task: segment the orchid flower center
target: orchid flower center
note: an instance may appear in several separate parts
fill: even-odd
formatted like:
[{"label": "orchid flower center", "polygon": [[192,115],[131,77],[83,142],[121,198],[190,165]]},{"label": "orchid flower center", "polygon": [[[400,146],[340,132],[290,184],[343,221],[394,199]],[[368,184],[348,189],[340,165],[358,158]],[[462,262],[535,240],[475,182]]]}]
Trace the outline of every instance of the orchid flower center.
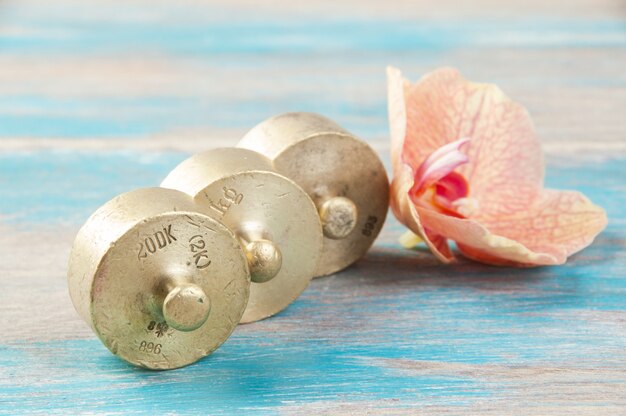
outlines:
[{"label": "orchid flower center", "polygon": [[471,201],[467,197],[469,193],[469,186],[465,178],[453,170],[469,161],[468,156],[461,150],[471,139],[463,138],[443,146],[430,154],[415,172],[414,183],[408,194],[414,203],[431,208],[445,214],[463,218],[469,213],[471,206],[467,206]]}]

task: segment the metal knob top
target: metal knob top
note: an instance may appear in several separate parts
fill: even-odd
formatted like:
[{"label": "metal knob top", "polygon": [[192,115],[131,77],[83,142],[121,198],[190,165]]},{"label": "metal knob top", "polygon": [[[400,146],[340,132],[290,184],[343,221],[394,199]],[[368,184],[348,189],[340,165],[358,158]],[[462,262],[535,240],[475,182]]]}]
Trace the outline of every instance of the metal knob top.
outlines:
[{"label": "metal knob top", "polygon": [[323,229],[324,235],[329,238],[334,239],[342,239],[348,236],[355,228],[358,217],[358,208],[349,198],[343,197],[333,197],[322,203],[319,209],[319,213]]},{"label": "metal knob top", "polygon": [[192,283],[182,283],[173,287],[166,296],[163,302],[162,312],[166,323],[171,327],[180,331],[192,331],[197,329],[205,323],[209,315],[211,308],[210,300],[201,287]]},{"label": "metal knob top", "polygon": [[269,281],[279,273],[282,265],[282,255],[280,249],[272,241],[261,239],[246,244],[245,248],[251,275],[251,280],[256,283],[263,283]]}]

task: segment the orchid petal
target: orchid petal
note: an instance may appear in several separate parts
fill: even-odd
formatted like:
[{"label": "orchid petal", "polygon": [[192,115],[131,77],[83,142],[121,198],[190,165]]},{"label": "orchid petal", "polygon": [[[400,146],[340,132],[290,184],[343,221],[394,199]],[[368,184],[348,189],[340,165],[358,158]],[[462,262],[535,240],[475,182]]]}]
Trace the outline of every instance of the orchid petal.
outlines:
[{"label": "orchid petal", "polygon": [[468,158],[466,154],[461,151],[461,147],[468,143],[470,139],[464,138],[443,146],[428,156],[415,173],[415,183],[413,187],[413,192],[417,194],[449,174],[458,167],[468,162]]},{"label": "orchid petal", "polygon": [[417,170],[426,159],[440,148],[463,137],[471,138],[472,144],[466,153],[470,161],[457,169],[471,185],[472,195],[479,203],[484,213],[496,216],[517,211],[540,192],[543,185],[543,158],[539,142],[536,137],[531,119],[524,108],[511,100],[495,85],[467,82],[456,69],[444,68],[428,74],[414,85],[403,79],[398,69],[390,68],[388,72],[389,115],[392,143],[392,164],[404,163]]},{"label": "orchid petal", "polygon": [[607,221],[606,215],[603,209],[593,204],[579,192],[546,190],[523,211],[509,217],[501,217],[497,222],[479,222],[475,220],[462,219],[444,215],[427,209],[417,208],[418,214],[422,221],[439,234],[457,242],[458,247],[465,256],[486,263],[502,265],[521,265],[526,266],[563,264],[569,256],[579,251],[591,243],[597,235],[605,228]]},{"label": "orchid petal", "polygon": [[442,262],[447,263],[454,261],[454,256],[448,245],[439,240],[435,242],[431,241],[432,232],[427,232],[422,225],[421,220],[415,205],[411,200],[409,196],[409,190],[413,184],[413,173],[410,167],[405,165],[400,165],[401,167],[392,182],[390,191],[391,195],[391,208],[395,216],[406,226],[423,240],[429,248]]},{"label": "orchid petal", "polygon": [[[442,233],[446,237],[457,242],[457,246],[462,246],[470,247],[473,252],[480,253],[490,253],[490,261],[486,261],[486,258],[473,258],[480,261],[499,265],[558,264],[559,260],[551,254],[545,253],[535,253],[517,241],[493,234],[477,221],[445,215],[429,209],[417,208],[418,214],[422,220],[439,233]],[[462,254],[468,254],[464,250]]]},{"label": "orchid petal", "polygon": [[398,69],[391,67],[387,67],[388,85],[388,101],[389,121],[391,133],[391,156],[392,166],[394,171],[403,169],[402,154],[406,132],[406,112],[404,92],[406,88],[410,85],[406,80],[402,78],[401,73]]},{"label": "orchid petal", "polygon": [[[469,187],[463,176],[455,172],[451,172],[436,183],[434,195],[432,197],[432,203],[440,210],[454,216],[465,216],[466,207],[466,203],[460,204],[461,201],[466,202],[472,200],[464,197],[468,196]],[[412,198],[415,203],[415,198]]]},{"label": "orchid petal", "polygon": [[455,172],[452,172],[439,180],[435,186],[436,188],[436,197],[439,199],[446,199],[451,206],[454,201],[466,197],[469,191],[469,185],[463,176]]}]

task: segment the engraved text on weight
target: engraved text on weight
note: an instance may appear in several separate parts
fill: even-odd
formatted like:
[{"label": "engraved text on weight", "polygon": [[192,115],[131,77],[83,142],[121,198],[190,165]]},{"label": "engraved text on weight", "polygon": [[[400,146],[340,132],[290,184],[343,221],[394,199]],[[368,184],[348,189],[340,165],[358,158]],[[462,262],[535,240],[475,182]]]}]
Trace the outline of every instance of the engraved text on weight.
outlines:
[{"label": "engraved text on weight", "polygon": [[209,259],[208,252],[205,248],[206,244],[204,240],[202,235],[193,235],[189,240],[189,246],[193,256],[195,264],[198,269],[203,269],[207,267],[211,264],[211,260]]},{"label": "engraved text on weight", "polygon": [[226,213],[233,204],[236,205],[240,204],[244,197],[244,194],[238,193],[235,189],[223,187],[222,189],[223,193],[223,197],[216,201],[209,200],[209,207],[221,216],[225,215]]},{"label": "engraved text on weight", "polygon": [[160,231],[155,232],[154,234],[145,238],[143,242],[140,242],[140,245],[138,253],[138,259],[146,258],[150,255],[164,248],[170,244],[174,241],[177,241],[177,239],[172,233],[172,226],[171,224],[164,228]]}]

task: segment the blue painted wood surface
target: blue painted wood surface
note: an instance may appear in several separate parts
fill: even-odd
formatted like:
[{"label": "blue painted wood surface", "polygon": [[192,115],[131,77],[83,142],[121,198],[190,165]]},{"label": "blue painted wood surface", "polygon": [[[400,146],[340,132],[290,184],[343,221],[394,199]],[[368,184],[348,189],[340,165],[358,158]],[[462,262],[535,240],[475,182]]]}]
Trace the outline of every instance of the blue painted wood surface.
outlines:
[{"label": "blue painted wood surface", "polygon": [[[39,2],[31,0],[0,2],[0,315],[3,331],[0,341],[0,414],[149,414],[513,414],[626,414],[626,118],[626,12],[619,1],[493,2],[482,0],[470,7],[459,1],[359,3],[316,2],[308,8],[270,3],[263,7],[244,1],[220,4],[189,1],[155,5],[141,0],[84,4],[78,1]],[[448,267],[424,251],[404,251],[396,241],[403,229],[391,216],[373,250],[353,267],[330,277],[316,280],[298,301],[273,319],[239,327],[218,351],[195,365],[171,372],[150,372],[132,368],[111,355],[73,311],[65,283],[67,257],[75,231],[93,210],[110,198],[132,188],[157,185],[170,169],[193,152],[233,144],[248,129],[266,117],[286,110],[320,111],[369,141],[388,163],[384,67],[393,63],[414,79],[439,65],[457,65],[469,78],[495,82],[530,109],[548,154],[547,184],[551,187],[580,190],[608,211],[610,224],[593,245],[562,266],[522,270],[490,267],[466,261]]]}]

